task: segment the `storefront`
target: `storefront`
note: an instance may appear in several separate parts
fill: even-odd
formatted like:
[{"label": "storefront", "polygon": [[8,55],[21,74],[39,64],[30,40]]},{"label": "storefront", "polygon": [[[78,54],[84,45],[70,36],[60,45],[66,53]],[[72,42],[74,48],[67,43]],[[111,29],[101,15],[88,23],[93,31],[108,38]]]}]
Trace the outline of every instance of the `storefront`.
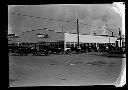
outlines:
[{"label": "storefront", "polygon": [[[106,46],[106,47],[111,44],[112,45],[116,46],[115,45],[115,43],[117,39],[116,37],[112,37],[99,35],[84,35],[80,34],[79,37],[79,45],[81,46],[83,44],[87,46],[94,46],[98,47],[102,45]],[[67,33],[64,34],[65,39],[64,37],[65,42],[64,40],[65,44],[65,51],[66,49],[66,48],[70,48],[72,46],[77,47],[78,45],[78,39],[77,34]]]},{"label": "storefront", "polygon": [[[14,38],[16,39],[12,41],[15,41],[15,44],[20,45],[26,46],[32,48],[39,49],[45,45],[47,45],[54,48],[61,48],[65,50],[68,48],[72,47],[70,46],[77,47],[78,45],[78,39],[77,34],[70,33],[56,32],[53,30],[49,30],[45,28],[43,29],[39,29],[25,32],[18,36],[18,38]],[[93,35],[79,34],[79,45],[94,46],[99,47],[101,45],[108,46],[108,44],[115,45],[115,43],[117,39],[116,37],[112,37],[97,35]]]}]

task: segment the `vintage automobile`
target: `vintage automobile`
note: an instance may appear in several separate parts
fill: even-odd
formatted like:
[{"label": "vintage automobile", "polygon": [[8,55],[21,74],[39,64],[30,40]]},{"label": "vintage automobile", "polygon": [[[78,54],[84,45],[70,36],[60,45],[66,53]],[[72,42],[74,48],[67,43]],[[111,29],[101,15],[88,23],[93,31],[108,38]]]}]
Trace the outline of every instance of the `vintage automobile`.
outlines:
[{"label": "vintage automobile", "polygon": [[44,45],[40,47],[38,51],[37,49],[32,50],[33,52],[32,51],[33,55],[44,55],[57,54],[62,54],[63,50],[64,49],[60,48],[51,47],[47,45]]},{"label": "vintage automobile", "polygon": [[44,55],[57,54],[62,54],[63,53],[63,49],[62,48],[58,48],[52,47],[45,45],[42,46],[38,48],[40,49],[34,48],[30,47],[32,48],[24,46],[9,46],[8,50],[9,48],[9,53],[11,53],[16,54],[21,56],[25,55],[28,56],[26,55],[31,54],[35,56]]},{"label": "vintage automobile", "polygon": [[19,55],[27,55],[31,53],[32,53],[32,49],[28,47],[22,46],[9,46],[8,49],[9,47],[9,52],[12,53]]}]

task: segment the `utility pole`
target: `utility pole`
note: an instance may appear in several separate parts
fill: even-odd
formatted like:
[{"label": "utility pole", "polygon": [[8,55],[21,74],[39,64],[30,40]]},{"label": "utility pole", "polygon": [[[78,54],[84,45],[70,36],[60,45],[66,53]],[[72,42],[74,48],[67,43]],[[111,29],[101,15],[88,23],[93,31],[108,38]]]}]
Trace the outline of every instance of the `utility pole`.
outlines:
[{"label": "utility pole", "polygon": [[119,31],[120,41],[120,48],[121,46],[121,31],[119,27]]},{"label": "utility pole", "polygon": [[[109,45],[111,45],[110,40],[110,35],[108,33],[109,41]],[[112,32],[107,28],[105,29],[110,32]],[[108,24],[104,24],[107,26],[108,28]]]},{"label": "utility pole", "polygon": [[62,27],[62,32],[64,35],[64,40],[63,44],[64,44],[63,50],[63,54],[65,54],[66,44],[65,38],[65,34],[63,30],[63,25]]},{"label": "utility pole", "polygon": [[18,47],[19,45],[19,39],[18,41]]},{"label": "utility pole", "polygon": [[[111,29],[107,29],[109,28],[105,29],[112,33],[111,37],[110,35],[109,38],[109,45],[110,43],[110,38],[113,37],[113,30],[112,32]],[[108,27],[108,24],[105,25]]]},{"label": "utility pole", "polygon": [[95,29],[93,34],[96,35]]},{"label": "utility pole", "polygon": [[77,29],[78,41],[78,49],[79,47],[79,30],[78,19],[77,20]]},{"label": "utility pole", "polygon": [[109,36],[109,44],[110,42],[110,38],[113,37],[113,32],[111,31],[112,32],[112,36]]},{"label": "utility pole", "polygon": [[110,44],[110,35],[109,37],[109,46]]},{"label": "utility pole", "polygon": [[113,31],[112,33],[112,38],[113,36]]}]

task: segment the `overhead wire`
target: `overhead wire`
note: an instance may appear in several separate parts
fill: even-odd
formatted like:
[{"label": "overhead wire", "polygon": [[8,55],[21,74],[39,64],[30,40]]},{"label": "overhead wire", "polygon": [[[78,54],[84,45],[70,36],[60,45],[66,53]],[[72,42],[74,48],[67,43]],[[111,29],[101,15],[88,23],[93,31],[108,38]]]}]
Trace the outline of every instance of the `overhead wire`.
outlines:
[{"label": "overhead wire", "polygon": [[[17,13],[12,13],[14,12],[10,13],[11,14],[20,15],[21,16],[32,17],[40,19],[51,20],[57,21],[68,22],[76,23],[78,22],[68,21],[70,20],[67,21],[59,19],[60,20],[51,18],[45,18],[38,16],[29,15]],[[104,28],[102,27],[98,26],[84,23],[79,22],[79,24],[80,24],[93,27],[99,28]],[[115,30],[113,29],[105,28],[103,29],[106,29],[110,31],[111,33],[112,31],[110,30]]]}]

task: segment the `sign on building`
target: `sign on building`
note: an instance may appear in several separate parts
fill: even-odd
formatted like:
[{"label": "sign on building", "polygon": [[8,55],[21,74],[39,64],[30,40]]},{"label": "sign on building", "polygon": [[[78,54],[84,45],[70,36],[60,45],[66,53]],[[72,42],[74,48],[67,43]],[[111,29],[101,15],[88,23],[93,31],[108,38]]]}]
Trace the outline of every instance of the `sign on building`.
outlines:
[{"label": "sign on building", "polygon": [[42,38],[48,38],[48,34],[37,34],[37,37]]}]

